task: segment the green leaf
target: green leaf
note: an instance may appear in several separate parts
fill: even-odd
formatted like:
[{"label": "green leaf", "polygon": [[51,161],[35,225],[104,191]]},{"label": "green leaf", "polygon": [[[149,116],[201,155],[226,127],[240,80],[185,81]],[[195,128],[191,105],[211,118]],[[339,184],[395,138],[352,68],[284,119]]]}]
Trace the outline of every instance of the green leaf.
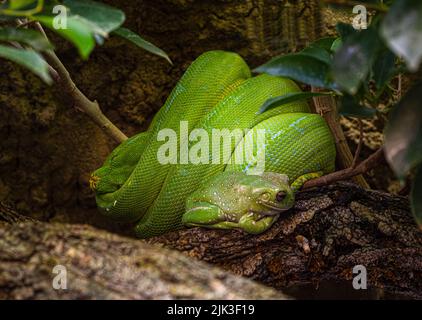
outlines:
[{"label": "green leaf", "polygon": [[379,48],[380,43],[376,28],[369,28],[353,35],[349,36],[340,49],[334,55],[332,67],[332,74],[335,81],[338,84],[347,92],[352,95],[357,92],[361,83],[368,75],[375,60],[376,54]]},{"label": "green leaf", "polygon": [[324,63],[329,64],[327,65],[331,64],[332,60],[329,51],[321,47],[311,46],[304,49],[300,52],[301,55],[305,55],[313,57]]},{"label": "green leaf", "polygon": [[309,45],[309,47],[316,47],[324,49],[329,52],[333,43],[336,39],[335,37],[326,37],[317,40]]},{"label": "green leaf", "polygon": [[402,0],[398,1],[395,1],[383,22],[381,28],[381,33],[391,50],[399,56],[403,57],[408,67],[412,71],[417,71],[422,59],[422,1],[418,0]]},{"label": "green leaf", "polygon": [[355,97],[348,95],[346,95],[341,98],[339,110],[339,114],[346,116],[362,118],[369,118],[373,117],[376,113],[376,110],[365,106],[360,105],[354,98]]},{"label": "green leaf", "polygon": [[95,25],[98,29],[97,31],[101,30],[102,31],[97,33],[102,36],[107,36],[111,32],[121,26],[125,19],[125,15],[123,11],[104,4],[93,1],[87,0],[66,0],[62,3],[70,9],[70,15],[80,16],[84,18],[91,23]]},{"label": "green leaf", "polygon": [[83,18],[79,16],[68,16],[67,21],[67,28],[61,29],[54,28],[53,22],[55,17],[51,16],[40,16],[38,15],[33,17],[33,19],[38,21],[47,27],[59,34],[73,43],[77,48],[82,58],[87,59],[89,55],[95,46],[95,42],[92,29],[92,25]]},{"label": "green leaf", "polygon": [[52,80],[49,74],[48,64],[45,61],[39,54],[32,50],[27,50],[12,48],[4,45],[0,45],[0,57],[8,59],[25,67],[37,75],[48,84],[51,84]]},{"label": "green leaf", "polygon": [[39,32],[30,29],[12,28],[2,28],[0,31],[0,41],[8,41],[6,42],[14,41],[25,44],[30,46],[34,49],[38,51],[44,51],[52,49],[53,47],[49,41]]},{"label": "green leaf", "polygon": [[268,99],[262,106],[259,111],[259,113],[262,113],[269,110],[279,106],[298,101],[302,100],[306,100],[313,97],[319,96],[323,96],[332,95],[332,93],[328,92],[292,92],[294,93],[289,93],[285,95]]},{"label": "green leaf", "polygon": [[337,38],[332,44],[331,48],[329,49],[333,52],[337,52],[340,49],[343,44],[343,42],[341,38]]},{"label": "green leaf", "polygon": [[421,105],[422,97],[422,82],[414,86],[405,96],[394,109],[391,113],[385,134],[385,154],[387,160],[399,178],[403,178],[409,170],[421,163],[422,159],[422,109]]},{"label": "green leaf", "polygon": [[10,9],[15,10],[21,9],[26,7],[33,3],[37,2],[37,0],[13,0],[9,1],[9,7]]},{"label": "green leaf", "polygon": [[390,50],[386,50],[379,55],[375,62],[373,66],[373,76],[376,86],[378,90],[382,89],[391,79],[395,73],[395,65],[396,57]]},{"label": "green leaf", "polygon": [[312,43],[297,54],[299,54],[304,55],[316,58],[322,62],[327,64],[331,64],[332,61],[330,53],[330,49],[335,38],[331,37],[326,37],[328,38],[322,38]]},{"label": "green leaf", "polygon": [[291,54],[279,56],[272,59],[268,62],[255,69],[254,72],[263,73],[290,78],[296,81],[308,84],[312,86],[330,89],[336,89],[335,84],[329,80],[329,65],[312,56],[298,53],[299,54]]},{"label": "green leaf", "polygon": [[125,14],[120,10],[98,2],[87,0],[65,0],[64,2],[69,12],[67,12],[66,28],[54,28],[55,16],[45,15],[38,15],[33,17],[33,19],[40,21],[42,24],[56,32],[73,43],[77,47],[82,58],[86,59],[89,55],[95,46],[96,41],[101,44],[103,43],[103,38],[107,37],[109,33],[116,29],[125,21]]},{"label": "green leaf", "polygon": [[412,211],[416,221],[420,229],[422,230],[422,166],[419,166],[419,167],[414,178],[412,188],[410,195],[411,205]]},{"label": "green leaf", "polygon": [[117,35],[130,41],[136,45],[151,53],[161,57],[165,59],[171,64],[172,64],[172,62],[166,53],[161,49],[157,47],[151,43],[147,41],[142,38],[137,34],[128,29],[124,28],[121,27],[113,32]]}]

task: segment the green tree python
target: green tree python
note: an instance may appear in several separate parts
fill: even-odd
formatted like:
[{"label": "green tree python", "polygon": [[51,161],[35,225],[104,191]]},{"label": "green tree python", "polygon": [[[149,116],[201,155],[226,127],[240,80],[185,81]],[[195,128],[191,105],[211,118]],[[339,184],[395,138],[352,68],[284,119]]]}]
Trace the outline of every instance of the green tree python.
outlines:
[{"label": "green tree python", "polygon": [[[318,114],[311,114],[306,101],[298,101],[276,107],[262,113],[258,112],[264,102],[270,98],[301,90],[292,80],[265,74],[252,77],[250,69],[242,58],[236,53],[221,51],[210,51],[201,55],[190,65],[152,121],[147,131],[135,135],[122,143],[108,156],[103,165],[91,175],[90,185],[95,192],[98,208],[107,216],[118,221],[133,222],[135,234],[143,238],[158,235],[187,226],[198,226],[229,229],[237,228],[253,234],[258,234],[268,229],[282,213],[293,206],[295,193],[305,181],[333,171],[335,159],[335,147],[331,133],[325,122]],[[240,129],[243,133],[239,139],[214,140],[213,133],[218,131],[231,133]],[[252,142],[251,157],[244,157],[244,162],[236,161],[234,155],[241,155],[240,146],[246,150],[246,141]],[[255,173],[259,149],[264,151],[265,172]],[[187,161],[181,149],[198,154],[201,161]],[[209,148],[195,148],[205,133],[209,136]],[[166,162],[161,161],[162,157],[169,156],[170,147],[176,147],[181,152]],[[263,132],[265,140],[259,144],[253,139]],[[174,131],[176,140],[164,135],[169,130]],[[189,131],[191,135],[184,135],[181,129],[182,123]],[[229,154],[228,159],[223,159],[224,154]],[[164,143],[168,148],[163,151]]]}]

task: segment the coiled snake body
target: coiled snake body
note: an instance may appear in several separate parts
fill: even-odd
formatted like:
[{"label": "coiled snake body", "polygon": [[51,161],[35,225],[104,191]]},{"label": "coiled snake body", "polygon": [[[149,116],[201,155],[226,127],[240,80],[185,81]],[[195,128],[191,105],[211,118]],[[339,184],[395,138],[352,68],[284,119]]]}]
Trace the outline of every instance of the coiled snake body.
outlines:
[{"label": "coiled snake body", "polygon": [[[173,130],[177,136],[177,144],[191,146],[195,143],[180,134],[181,121],[186,121],[189,131],[200,128],[211,137],[213,129],[231,130],[240,129],[252,129],[242,137],[255,134],[259,128],[265,130],[265,171],[285,174],[292,181],[326,173],[334,170],[335,149],[331,134],[323,119],[318,115],[309,113],[307,102],[300,101],[280,106],[259,114],[259,109],[267,99],[300,90],[296,84],[290,80],[263,74],[252,78],[249,68],[240,56],[234,53],[221,51],[211,51],[203,54],[192,63],[171,93],[164,105],[155,116],[147,131],[137,134],[121,144],[109,155],[103,166],[92,174],[91,185],[95,191],[97,204],[104,214],[116,220],[134,222],[136,235],[140,237],[148,237],[160,234],[183,227],[182,217],[185,212],[186,199],[195,191],[212,184],[212,180],[223,172],[248,172],[257,164],[253,161],[237,164],[212,160],[211,148],[205,156],[209,163],[194,163],[182,161],[183,154],[178,154],[177,163],[162,164],[159,160],[159,151],[164,142],[161,135],[164,130]],[[233,141],[231,143],[218,145],[222,156],[228,147],[232,155],[240,144]]]}]

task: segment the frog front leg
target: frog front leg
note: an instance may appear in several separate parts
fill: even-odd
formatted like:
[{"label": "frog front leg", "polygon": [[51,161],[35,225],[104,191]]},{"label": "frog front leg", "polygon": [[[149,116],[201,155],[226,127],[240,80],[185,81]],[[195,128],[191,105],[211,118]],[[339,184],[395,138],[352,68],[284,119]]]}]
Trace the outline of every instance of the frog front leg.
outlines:
[{"label": "frog front leg", "polygon": [[250,213],[249,214],[242,216],[238,223],[238,227],[244,231],[250,234],[258,234],[262,233],[268,229],[278,220],[279,214],[270,216],[262,216],[258,214]]},{"label": "frog front leg", "polygon": [[265,216],[258,213],[252,213],[252,212],[245,214],[237,221],[228,221],[226,216],[220,208],[214,205],[206,203],[200,203],[186,212],[181,221],[187,226],[201,226],[206,228],[227,229],[240,229],[251,234],[259,234],[267,230],[278,218],[278,214]]},{"label": "frog front leg", "polygon": [[262,233],[272,226],[277,219],[278,219],[279,215],[264,216],[264,217],[258,214],[251,213],[243,215],[238,222],[228,221],[219,221],[213,224],[196,224],[191,222],[189,223],[184,223],[188,226],[199,226],[207,228],[224,229],[240,229],[250,234],[258,234]]}]

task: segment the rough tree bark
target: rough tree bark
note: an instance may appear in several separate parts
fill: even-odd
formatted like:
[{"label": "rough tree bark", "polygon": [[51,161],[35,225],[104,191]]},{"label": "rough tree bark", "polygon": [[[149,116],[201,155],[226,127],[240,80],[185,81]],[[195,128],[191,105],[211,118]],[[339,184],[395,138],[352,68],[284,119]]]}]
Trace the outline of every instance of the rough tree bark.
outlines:
[{"label": "rough tree bark", "polygon": [[236,274],[246,276],[276,288],[281,288],[308,283],[316,283],[327,281],[348,281],[350,288],[353,275],[352,268],[356,265],[363,265],[367,268],[368,278],[368,286],[382,288],[387,292],[422,299],[422,236],[409,212],[409,206],[406,198],[390,195],[386,193],[365,190],[351,183],[339,183],[334,185],[328,186],[299,193],[295,208],[282,218],[267,232],[258,236],[247,235],[241,231],[205,230],[198,228],[183,230],[148,240],[152,243],[159,244],[185,252],[188,255],[220,266]]},{"label": "rough tree bark", "polygon": [[[0,222],[0,298],[229,298],[284,298],[249,282],[232,277],[230,273],[248,277],[279,289],[298,285],[328,281],[347,281],[351,288],[352,268],[356,265],[364,265],[368,272],[368,286],[383,288],[389,293],[397,293],[413,298],[422,298],[422,233],[417,229],[409,212],[408,202],[405,198],[363,189],[349,183],[342,183],[298,193],[296,205],[267,232],[258,236],[248,235],[240,231],[209,230],[198,228],[186,229],[144,241],[125,238],[86,226],[36,223],[28,222],[12,225]],[[53,265],[64,264],[68,269],[69,289],[65,292],[53,290],[51,286]],[[192,257],[220,266],[229,273],[219,271]],[[150,244],[181,250],[185,255]],[[331,297],[337,296],[334,290]]]},{"label": "rough tree bark", "polygon": [[[125,238],[86,226],[32,222],[21,223],[12,225],[0,222],[0,299],[287,299],[285,295],[273,289],[265,287],[250,280],[229,274],[203,262],[192,259],[178,252],[146,244],[141,241]],[[57,290],[52,287],[53,280],[57,273],[53,273],[53,268],[58,265],[65,266],[67,273],[66,290]]]}]

